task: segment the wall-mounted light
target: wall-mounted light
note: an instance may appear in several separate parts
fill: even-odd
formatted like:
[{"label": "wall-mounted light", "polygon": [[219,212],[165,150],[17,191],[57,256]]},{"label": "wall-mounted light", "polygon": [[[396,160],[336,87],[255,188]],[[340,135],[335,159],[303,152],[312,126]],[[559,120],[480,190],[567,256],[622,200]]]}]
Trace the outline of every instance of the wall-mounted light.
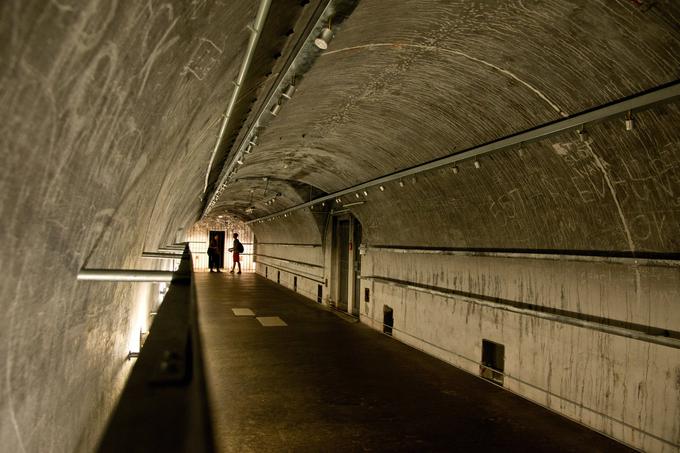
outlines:
[{"label": "wall-mounted light", "polygon": [[256,135],[252,135],[248,143],[252,146],[256,146],[258,143],[258,136]]},{"label": "wall-mounted light", "polygon": [[281,104],[278,102],[275,104],[274,104],[270,111],[271,115],[276,116],[279,112],[281,108]]},{"label": "wall-mounted light", "polygon": [[404,187],[404,183],[401,179],[399,182],[399,186],[402,187]]},{"label": "wall-mounted light", "polygon": [[474,163],[474,167],[478,169],[481,168],[481,165],[479,161],[477,160],[475,160]]},{"label": "wall-mounted light", "polygon": [[454,174],[458,174],[459,170],[460,169],[456,166],[453,166],[451,169],[453,173]]},{"label": "wall-mounted light", "polygon": [[127,356],[127,360],[131,360],[130,359],[139,357],[142,348],[149,334],[149,332],[148,331],[144,332],[142,328],[140,328],[139,335],[139,350],[137,351],[132,351],[130,350]]},{"label": "wall-mounted light", "polygon": [[379,188],[380,191],[383,192],[384,192],[385,189],[384,186],[380,185]]},{"label": "wall-mounted light", "polygon": [[238,161],[237,159],[237,164],[242,165],[244,164],[244,161],[242,157],[239,157]]},{"label": "wall-mounted light", "polygon": [[355,197],[357,198],[361,198],[360,197],[359,193],[355,193]]},{"label": "wall-mounted light", "polygon": [[329,44],[333,37],[333,33],[330,27],[324,27],[321,32],[319,36],[315,39],[314,43],[318,48],[322,50],[326,50]]},{"label": "wall-mounted light", "polygon": [[251,154],[253,149],[253,147],[252,145],[248,145],[245,149],[245,151],[244,149],[245,154]]},{"label": "wall-mounted light", "polygon": [[368,196],[368,192],[365,190],[364,189],[363,194],[364,196]]}]

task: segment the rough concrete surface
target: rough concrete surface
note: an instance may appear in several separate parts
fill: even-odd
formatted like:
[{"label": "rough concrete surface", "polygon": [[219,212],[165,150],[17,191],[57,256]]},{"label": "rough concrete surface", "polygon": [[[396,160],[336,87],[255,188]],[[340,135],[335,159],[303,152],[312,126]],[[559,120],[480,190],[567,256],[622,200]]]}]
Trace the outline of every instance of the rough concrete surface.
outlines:
[{"label": "rough concrete surface", "polygon": [[[246,85],[212,168],[209,163],[246,47],[258,2],[209,0],[79,1],[6,0],[0,4],[0,237],[5,248],[0,285],[0,438],[7,452],[91,451],[130,371],[125,357],[148,322],[159,289],[153,285],[75,282],[81,267],[169,269],[173,264],[141,259],[141,253],[181,240],[201,215],[223,165],[234,160],[233,145],[253,120],[317,2],[277,1]],[[515,386],[513,390],[633,445],[651,451],[674,451],[680,443],[677,349],[562,324],[535,321],[487,307],[475,309],[473,326],[466,322],[473,303],[422,293],[420,286],[567,310],[575,316],[597,316],[601,322],[678,333],[677,266],[600,263],[540,267],[526,254],[609,256],[677,261],[680,250],[680,111],[676,101],[635,114],[635,130],[625,131],[622,118],[588,126],[585,140],[570,132],[486,156],[478,169],[464,162],[457,174],[437,170],[359,197],[367,201],[350,209],[362,225],[364,244],[408,249],[517,251],[516,261],[489,258],[468,268],[465,259],[405,255],[367,255],[363,275],[375,264],[375,275],[407,282],[419,290],[374,283],[370,308],[362,307],[363,320],[376,328],[383,305],[400,305],[406,333],[428,333],[429,353],[479,355],[479,340],[490,333],[507,342],[508,354],[522,354],[523,377],[535,386]],[[360,0],[334,21],[335,39],[299,77],[296,94],[259,134],[260,142],[206,217],[228,214],[249,220],[352,185],[667,84],[680,77],[680,4],[672,0],[401,1]],[[314,300],[320,279],[326,303],[335,270],[328,204],[321,212],[307,210],[252,227],[262,254],[282,269],[282,284],[292,286],[297,271],[299,289]],[[572,357],[568,369],[547,367],[556,358]],[[608,363],[611,373],[589,372],[597,363]],[[459,334],[464,325],[466,343],[451,343]],[[291,243],[320,246],[291,251]],[[603,424],[601,414],[624,423]],[[264,204],[275,192],[281,194],[275,204]]]}]

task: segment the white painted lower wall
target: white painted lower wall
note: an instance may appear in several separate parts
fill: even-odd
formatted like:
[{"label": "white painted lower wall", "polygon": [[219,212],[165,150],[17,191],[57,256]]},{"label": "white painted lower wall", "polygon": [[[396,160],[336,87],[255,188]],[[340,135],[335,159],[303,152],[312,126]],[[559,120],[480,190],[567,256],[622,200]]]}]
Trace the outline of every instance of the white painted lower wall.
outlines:
[{"label": "white painted lower wall", "polygon": [[[672,336],[680,331],[680,267],[673,263],[592,258],[499,256],[460,253],[440,254],[401,249],[385,250],[369,247],[362,257],[361,321],[382,332],[383,306],[388,305],[394,309],[394,338],[475,375],[479,375],[483,338],[505,346],[504,388],[638,449],[653,452],[678,452],[680,443],[680,340]],[[320,247],[294,248],[269,244],[258,261],[257,273],[292,290],[297,276],[297,293],[317,302],[318,286],[322,287],[323,303],[329,305],[329,288],[325,284],[330,274],[329,251]],[[508,309],[501,307],[502,303],[522,303],[529,307]],[[362,301],[367,288],[370,302]],[[645,333],[642,326],[658,328]],[[668,337],[658,331],[668,330]]]},{"label": "white painted lower wall", "polygon": [[[316,302],[318,298],[318,290],[321,285],[322,303],[328,303],[328,291],[326,285],[325,269],[323,265],[323,251],[321,246],[281,244],[257,244],[257,251],[255,256],[257,263],[256,269],[257,273]],[[297,278],[297,285],[294,283]]]},{"label": "white painted lower wall", "polygon": [[[370,290],[370,303],[362,303],[362,321],[382,331],[383,305],[394,309],[394,338],[413,346],[471,373],[479,375],[482,339],[486,339],[505,345],[505,368],[504,387],[535,402],[639,449],[657,452],[678,452],[680,439],[680,342],[674,347],[493,307],[465,296],[431,294],[423,286],[478,293],[483,296],[512,296],[512,300],[587,314],[634,324],[650,325],[679,332],[680,271],[673,267],[646,265],[635,270],[622,263],[570,262],[471,256],[384,252],[375,249],[363,257],[364,278],[361,286]],[[398,283],[377,277],[403,281]]]}]

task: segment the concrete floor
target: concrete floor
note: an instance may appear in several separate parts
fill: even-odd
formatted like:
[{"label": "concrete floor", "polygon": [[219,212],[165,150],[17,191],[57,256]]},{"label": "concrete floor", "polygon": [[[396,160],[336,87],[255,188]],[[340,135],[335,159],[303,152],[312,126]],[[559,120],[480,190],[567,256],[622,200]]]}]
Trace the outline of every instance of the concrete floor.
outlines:
[{"label": "concrete floor", "polygon": [[[498,451],[595,452],[632,451],[618,443],[357,323],[350,323],[296,294],[254,274],[205,274],[196,274],[199,314],[217,446],[223,451],[281,452],[286,451]],[[258,316],[282,318],[287,327],[265,327],[253,317],[237,317],[232,308],[249,308]]]}]

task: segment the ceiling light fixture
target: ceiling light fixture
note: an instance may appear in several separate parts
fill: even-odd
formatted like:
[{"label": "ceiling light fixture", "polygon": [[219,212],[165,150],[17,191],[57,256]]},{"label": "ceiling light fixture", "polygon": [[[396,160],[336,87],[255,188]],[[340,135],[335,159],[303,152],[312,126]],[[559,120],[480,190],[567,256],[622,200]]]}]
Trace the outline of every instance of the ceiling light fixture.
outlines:
[{"label": "ceiling light fixture", "polygon": [[379,188],[380,191],[382,192],[386,191],[385,190],[384,186],[380,185]]},{"label": "ceiling light fixture", "polygon": [[275,104],[274,104],[270,111],[271,115],[276,116],[279,112],[281,108],[281,104],[278,102]]},{"label": "ceiling light fixture", "polygon": [[315,39],[314,43],[318,48],[322,50],[326,50],[329,44],[333,37],[333,33],[331,29],[329,23],[329,27],[324,27],[321,32],[319,36]]},{"label": "ceiling light fixture", "polygon": [[249,140],[249,145],[254,146],[256,146],[258,143],[258,137],[257,135],[253,135]]},{"label": "ceiling light fixture", "polygon": [[401,179],[399,182],[399,186],[402,187],[404,187],[404,183]]},{"label": "ceiling light fixture", "polygon": [[368,192],[365,190],[364,189],[363,194],[364,196],[368,196]]},{"label": "ceiling light fixture", "polygon": [[287,99],[291,99],[296,89],[296,86],[292,83],[290,84],[282,94],[283,97]]},{"label": "ceiling light fixture", "polygon": [[474,167],[478,169],[481,168],[481,163],[477,160],[475,160],[474,163]]},{"label": "ceiling light fixture", "polygon": [[581,142],[586,142],[588,135],[584,125],[581,128],[577,130],[577,133]]},{"label": "ceiling light fixture", "polygon": [[631,131],[635,128],[634,119],[631,112],[629,111],[626,117],[625,122],[625,127],[626,131]]},{"label": "ceiling light fixture", "polygon": [[458,174],[459,170],[460,169],[456,166],[453,166],[451,169],[453,173],[454,174]]}]

